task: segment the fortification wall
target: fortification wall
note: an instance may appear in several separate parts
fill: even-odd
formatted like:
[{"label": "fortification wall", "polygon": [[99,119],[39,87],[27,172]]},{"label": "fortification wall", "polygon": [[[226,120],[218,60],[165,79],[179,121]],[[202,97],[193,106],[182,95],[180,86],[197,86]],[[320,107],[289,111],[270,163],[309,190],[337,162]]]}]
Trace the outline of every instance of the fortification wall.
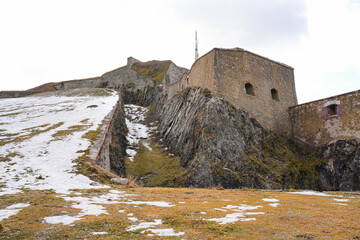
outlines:
[{"label": "fortification wall", "polygon": [[[288,110],[289,106],[295,106],[297,102],[294,79],[293,68],[241,49],[214,49],[207,54],[197,60],[192,67],[189,74],[189,87],[194,87],[199,86],[203,88],[207,88],[216,95],[223,98],[235,106],[237,109],[241,109],[247,112],[263,126],[268,129],[287,136],[291,136],[291,125]],[[247,90],[246,84],[251,84],[251,91]]]},{"label": "fortification wall", "polygon": [[123,108],[122,99],[119,95],[119,101],[110,113],[106,116],[104,120],[97,138],[90,147],[89,154],[90,163],[100,171],[109,176],[116,178],[119,177],[109,171],[113,171],[124,178],[126,174],[125,168],[125,164],[124,160],[126,155],[126,136],[127,130],[125,122],[125,114]]},{"label": "fortification wall", "polygon": [[171,62],[167,71],[162,82],[166,82],[167,85],[171,85],[180,80],[184,73],[183,70],[176,65],[172,62]]},{"label": "fortification wall", "polygon": [[[215,71],[216,81],[215,85],[217,89],[218,95],[233,104],[237,109],[241,109],[247,112],[263,126],[266,128],[287,136],[291,136],[291,125],[288,110],[289,106],[295,106],[297,102],[294,79],[293,69],[287,66],[249,52],[241,50],[229,50],[215,49]],[[252,92],[248,89],[246,84],[251,84]],[[273,96],[272,91],[274,91],[276,96]]]},{"label": "fortification wall", "polygon": [[131,69],[130,64],[125,66],[108,72],[102,75],[101,87],[111,88],[119,90],[123,88],[127,91],[131,91],[142,90],[146,87],[154,87],[157,85],[156,81],[137,72]]},{"label": "fortification wall", "polygon": [[202,87],[203,89],[207,88],[208,89],[213,93],[217,93],[217,90],[215,84],[215,77],[214,67],[215,63],[214,60],[215,53],[214,51],[210,51],[210,52],[201,57],[195,61],[195,62],[192,66],[189,73],[188,78],[187,86],[190,87]]},{"label": "fortification wall", "polygon": [[334,140],[343,139],[352,139],[354,138],[360,140],[360,90],[358,91],[352,92],[312,102],[299,105],[289,109],[293,131],[293,136],[309,144],[320,145],[328,143]]},{"label": "fortification wall", "polygon": [[101,82],[101,77],[94,77],[96,78],[83,79],[67,81],[61,82],[55,85],[54,84],[54,89],[57,90],[67,90],[81,88],[95,88],[99,86]]},{"label": "fortification wall", "polygon": [[180,92],[186,88],[187,86],[187,80],[188,76],[185,72],[179,80],[169,85],[167,84],[171,81],[166,81],[166,78],[163,84],[163,88],[162,93],[165,95],[167,95],[167,98],[170,99],[179,92]]},{"label": "fortification wall", "polygon": [[0,91],[0,99],[5,98],[15,98],[24,97],[34,94],[39,93],[37,92],[20,91]]}]

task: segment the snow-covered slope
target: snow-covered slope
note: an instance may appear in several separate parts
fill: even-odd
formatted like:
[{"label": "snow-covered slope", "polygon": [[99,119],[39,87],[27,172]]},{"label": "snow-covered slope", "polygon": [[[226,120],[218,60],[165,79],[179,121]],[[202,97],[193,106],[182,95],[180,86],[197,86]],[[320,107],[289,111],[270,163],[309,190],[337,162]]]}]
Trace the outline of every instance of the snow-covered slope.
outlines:
[{"label": "snow-covered slope", "polygon": [[106,115],[110,113],[116,104],[118,97],[117,92],[100,89],[96,90],[87,90],[87,93],[81,93],[76,91],[72,94],[53,96],[38,96],[14,99],[0,99],[0,158],[0,180],[1,188],[0,195],[18,193],[23,187],[35,190],[51,189],[58,193],[66,193],[71,189],[86,189],[100,186],[87,177],[74,172],[75,160],[90,146],[90,139],[83,137],[85,133],[97,129]]}]

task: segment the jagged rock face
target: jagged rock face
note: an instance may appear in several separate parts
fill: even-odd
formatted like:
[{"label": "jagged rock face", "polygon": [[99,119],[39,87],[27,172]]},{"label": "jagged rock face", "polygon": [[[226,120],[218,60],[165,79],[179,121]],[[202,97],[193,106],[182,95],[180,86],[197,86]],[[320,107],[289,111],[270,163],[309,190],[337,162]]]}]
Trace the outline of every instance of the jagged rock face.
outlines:
[{"label": "jagged rock face", "polygon": [[320,173],[320,178],[319,185],[322,190],[330,190],[353,191],[360,191],[360,142],[355,139],[349,140],[341,140],[335,141],[325,145],[323,145],[319,153],[321,158],[325,158],[328,162],[322,164],[317,167],[317,169]]},{"label": "jagged rock face", "polygon": [[143,106],[149,106],[155,104],[158,100],[161,95],[162,91],[162,87],[145,87],[144,89],[135,91],[127,91],[124,87],[121,91],[121,93],[124,103],[125,104],[137,104]]},{"label": "jagged rock face", "polygon": [[253,146],[258,147],[263,139],[267,138],[268,134],[255,120],[251,119],[247,113],[237,110],[231,105],[220,99],[212,96],[208,93],[200,88],[187,90],[176,96],[162,105],[157,105],[157,114],[160,119],[160,125],[159,129],[165,145],[168,146],[170,151],[180,156],[182,165],[189,170],[186,176],[182,176],[182,186],[205,187],[219,186],[228,188],[249,187],[271,187],[271,181],[259,183],[256,168],[247,157],[247,151]]},{"label": "jagged rock face", "polygon": [[289,188],[323,190],[360,190],[360,143],[356,140],[341,140],[316,148],[303,143],[295,143],[285,138],[266,130],[245,112],[234,108],[231,104],[217,97],[211,95],[210,91],[199,88],[191,88],[183,91],[169,100],[157,96],[155,113],[159,122],[159,136],[163,145],[169,148],[170,152],[180,157],[182,166],[188,169],[187,173],[179,177],[174,185],[188,187],[261,188],[272,189]]}]

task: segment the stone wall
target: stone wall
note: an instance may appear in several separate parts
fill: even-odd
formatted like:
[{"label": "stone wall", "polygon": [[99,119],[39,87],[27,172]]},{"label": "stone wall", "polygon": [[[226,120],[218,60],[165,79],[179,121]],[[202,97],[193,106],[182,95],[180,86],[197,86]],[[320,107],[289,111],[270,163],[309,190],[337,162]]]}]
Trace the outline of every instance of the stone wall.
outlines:
[{"label": "stone wall", "polygon": [[167,80],[166,78],[163,84],[163,88],[162,93],[167,96],[167,99],[171,99],[174,95],[183,90],[187,87],[187,82],[188,76],[185,72],[182,77],[177,81],[171,84],[170,81],[165,81]]},{"label": "stone wall", "polygon": [[184,71],[172,62],[171,62],[162,82],[166,82],[167,85],[171,85],[180,80],[184,73]]},{"label": "stone wall", "polygon": [[190,70],[189,76],[188,77],[188,81],[189,79],[187,86],[190,87],[202,87],[203,89],[207,88],[208,89],[213,93],[217,93],[217,90],[214,84],[215,84],[215,74],[214,70],[215,62],[215,51],[213,50],[211,51],[195,61]]},{"label": "stone wall", "polygon": [[294,137],[311,144],[320,145],[328,143],[334,140],[343,139],[352,139],[354,138],[360,140],[360,90],[348,93],[296,106],[289,109],[292,125]]},{"label": "stone wall", "polygon": [[38,93],[38,92],[19,91],[0,91],[0,99],[3,98],[16,98],[23,97]]},{"label": "stone wall", "polygon": [[157,85],[156,81],[131,69],[131,65],[127,65],[122,67],[106,73],[102,75],[102,80],[100,86],[103,87],[120,90],[121,89],[128,91],[133,91],[142,90],[146,87],[154,87]]},{"label": "stone wall", "polygon": [[[216,48],[194,62],[189,74],[189,87],[194,87],[199,86],[203,88],[208,88],[211,92],[233,104],[237,109],[241,109],[247,112],[263,126],[268,129],[287,136],[291,136],[291,126],[288,111],[288,107],[297,105],[293,68],[241,49],[216,49]],[[251,89],[247,91],[246,84],[251,84]]]},{"label": "stone wall", "polygon": [[127,130],[125,122],[125,114],[123,108],[122,99],[119,95],[119,100],[114,108],[105,118],[103,122],[99,136],[92,144],[89,153],[89,157],[93,163],[99,166],[103,172],[106,172],[106,174],[112,176],[111,172],[109,171],[113,171],[124,178],[126,174],[125,169],[125,164],[124,160],[126,155],[126,138]]},{"label": "stone wall", "polygon": [[101,82],[101,77],[94,77],[96,78],[92,78],[75,80],[61,82],[55,85],[54,84],[54,89],[57,90],[67,90],[81,88],[95,88],[99,86]]}]

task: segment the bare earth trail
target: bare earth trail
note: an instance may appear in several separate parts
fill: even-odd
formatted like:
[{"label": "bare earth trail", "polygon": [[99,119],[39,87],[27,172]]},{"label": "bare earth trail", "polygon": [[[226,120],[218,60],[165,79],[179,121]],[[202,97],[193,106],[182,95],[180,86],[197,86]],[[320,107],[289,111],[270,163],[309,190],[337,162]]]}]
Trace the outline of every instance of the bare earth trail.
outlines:
[{"label": "bare earth trail", "polygon": [[[360,239],[360,194],[356,192],[350,193],[333,192],[323,193],[308,191],[296,191],[289,192],[243,189],[239,190],[167,188],[146,188],[96,183],[76,170],[76,161],[88,148],[91,142],[86,134],[97,129],[99,125],[116,104],[117,96],[113,91],[95,96],[90,94],[79,97],[69,96],[60,96],[36,97],[0,100],[0,239],[174,239]],[[135,121],[128,122],[130,147],[127,152],[130,158],[136,158],[139,142],[151,152],[151,148],[147,135],[150,130]],[[146,111],[140,107],[132,106],[127,108],[133,114],[133,119],[142,119]]]}]

